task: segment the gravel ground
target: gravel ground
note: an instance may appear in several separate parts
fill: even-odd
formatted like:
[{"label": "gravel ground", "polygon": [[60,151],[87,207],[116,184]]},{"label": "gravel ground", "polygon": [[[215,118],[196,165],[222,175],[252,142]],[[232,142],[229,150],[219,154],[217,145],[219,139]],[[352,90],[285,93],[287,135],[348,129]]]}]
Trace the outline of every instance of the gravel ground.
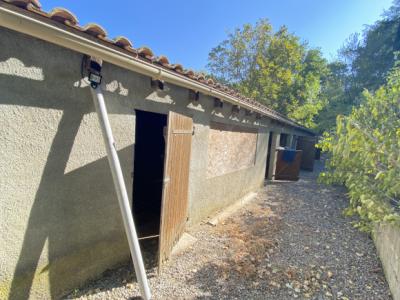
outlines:
[{"label": "gravel ground", "polygon": [[[303,172],[298,182],[279,182],[269,183],[261,190],[255,200],[228,219],[214,227],[204,223],[192,229],[189,233],[198,239],[197,243],[169,261],[160,276],[157,275],[153,257],[146,255],[146,264],[149,271],[150,283],[154,299],[343,299],[392,299],[373,243],[369,236],[353,228],[350,224],[351,220],[342,216],[342,211],[347,202],[344,188],[320,185],[316,182],[317,172]],[[115,270],[107,271],[100,280],[90,283],[83,289],[74,291],[66,299],[140,299],[130,264]],[[322,162],[317,162],[316,170],[322,168]],[[155,248],[156,244],[147,244],[146,248]]]}]

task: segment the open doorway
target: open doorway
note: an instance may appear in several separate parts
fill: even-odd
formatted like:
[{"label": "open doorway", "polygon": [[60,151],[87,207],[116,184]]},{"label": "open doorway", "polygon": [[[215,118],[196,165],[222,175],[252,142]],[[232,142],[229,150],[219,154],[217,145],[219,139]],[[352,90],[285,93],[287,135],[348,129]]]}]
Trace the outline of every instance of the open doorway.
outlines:
[{"label": "open doorway", "polygon": [[283,133],[281,133],[280,138],[280,147],[286,147],[286,146],[290,147],[291,146],[287,144],[288,139],[288,135]]},{"label": "open doorway", "polygon": [[[132,209],[139,238],[143,250],[145,262],[148,256],[148,262],[152,267],[155,262],[161,267],[163,261],[169,258],[175,244],[183,234],[187,220],[188,206],[189,174],[190,157],[193,128],[193,121],[190,117],[171,111],[166,115],[136,110],[136,132],[134,152],[133,195],[133,204]],[[152,256],[158,252],[158,259]]]},{"label": "open doorway", "polygon": [[167,124],[167,117],[166,115],[136,110],[136,123],[135,136],[134,159],[133,188],[133,204],[132,208],[139,239],[157,238],[160,233],[160,220],[162,197],[164,166],[165,145],[164,134],[164,129]]},{"label": "open doorway", "polygon": [[272,138],[273,134],[272,130],[269,134],[268,146],[267,151],[267,159],[266,163],[265,178],[268,178],[268,175],[270,163],[271,150],[272,144]]}]

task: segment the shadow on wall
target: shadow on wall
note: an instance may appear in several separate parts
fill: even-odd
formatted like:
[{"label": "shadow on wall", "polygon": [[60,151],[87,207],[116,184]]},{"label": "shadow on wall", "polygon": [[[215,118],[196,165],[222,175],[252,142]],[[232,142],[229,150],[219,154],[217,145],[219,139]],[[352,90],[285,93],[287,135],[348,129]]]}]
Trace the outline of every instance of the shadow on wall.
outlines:
[{"label": "shadow on wall", "polygon": [[[72,171],[66,173],[67,164],[77,135],[85,115],[95,112],[87,83],[81,80],[80,63],[81,55],[40,41],[34,39],[30,48],[19,53],[17,58],[12,55],[16,52],[0,39],[0,48],[4,49],[0,54],[0,90],[8,91],[0,99],[0,105],[21,106],[38,109],[62,111],[53,140],[46,142],[51,144],[27,220],[20,220],[21,227],[26,229],[11,284],[9,299],[28,299],[37,276],[47,278],[52,299],[64,294],[66,289],[78,286],[84,281],[129,257],[129,249],[123,228],[110,170],[106,156]],[[128,87],[133,82],[125,81],[117,72],[117,79],[104,84],[105,92],[124,97],[125,99],[113,97],[112,101],[131,101]],[[110,105],[106,96],[107,108],[110,114],[134,114],[133,110],[123,105]],[[121,162],[132,161],[133,151],[132,145],[117,151]],[[18,39],[18,34],[5,32],[5,40],[12,42]],[[132,164],[123,166],[125,179],[132,170]],[[53,125],[40,123],[43,119],[37,116],[37,126],[47,127]],[[174,102],[162,103],[163,110],[167,111]],[[146,104],[150,109],[155,105],[161,105],[152,101]],[[75,62],[65,68],[65,59]],[[48,256],[43,258],[43,254],[47,243]],[[39,141],[26,141],[28,145],[33,145]],[[132,97],[149,98],[140,94]],[[20,49],[21,45],[13,45],[15,49]],[[52,57],[46,61],[43,57]],[[21,160],[30,158],[21,156]],[[36,62],[43,62],[39,67]],[[9,37],[11,33],[16,39]],[[41,115],[46,113],[38,110]],[[99,144],[104,144],[100,139]]]},{"label": "shadow on wall", "polygon": [[[68,173],[65,170],[79,129],[85,116],[94,111],[89,88],[82,89],[84,84],[81,80],[81,54],[24,35],[4,28],[0,28],[0,91],[0,105],[26,107],[45,110],[62,112],[52,141],[45,142],[51,144],[41,176],[37,178],[38,184],[27,222],[20,219],[18,225],[26,230],[11,286],[10,299],[28,299],[36,274],[48,274],[52,298],[56,298],[62,294],[61,286],[76,286],[91,274],[103,272],[112,262],[119,263],[123,255],[129,259],[129,251],[122,225],[117,201],[106,157],[94,161]],[[135,108],[166,113],[170,110],[187,114],[186,107],[190,104],[187,98],[187,90],[183,88],[173,88],[170,92],[156,91],[145,85],[150,79],[142,75],[128,76],[131,72],[105,64],[103,68],[104,74],[112,80],[105,84],[106,93],[113,93],[113,100],[106,103],[110,114],[129,115],[134,113],[127,103],[136,99]],[[121,161],[132,161],[133,148],[129,146],[118,152]],[[208,125],[208,115],[204,114],[195,114],[196,123]],[[47,128],[54,124],[43,124],[40,120],[48,120],[38,115],[35,121],[38,128],[42,126]],[[48,262],[39,261],[46,244],[48,245]],[[230,118],[231,106],[225,104],[222,116]],[[207,114],[214,110],[213,104],[204,102],[204,110]],[[27,141],[26,146],[19,140],[22,147],[34,147],[38,140]],[[129,176],[132,166],[123,166],[125,176]],[[73,278],[75,284],[67,284],[66,278]],[[125,102],[120,105],[107,105],[117,101]],[[20,157],[25,160],[34,159],[30,157]],[[14,217],[19,218],[13,207]],[[16,115],[23,112],[16,109]],[[24,174],[29,179],[29,171]],[[67,256],[75,259],[66,260]]]},{"label": "shadow on wall", "polygon": [[[121,223],[119,209],[106,156],[65,174],[69,157],[84,115],[94,111],[89,89],[82,90],[74,87],[69,74],[57,71],[30,66],[31,62],[27,54],[25,63],[13,57],[5,57],[3,53],[0,57],[0,89],[6,88],[8,95],[12,95],[12,100],[3,95],[0,99],[0,104],[32,107],[37,108],[62,110],[62,116],[51,145],[30,212],[22,245],[12,280],[9,299],[28,299],[36,275],[46,275],[49,281],[51,297],[56,298],[64,293],[60,286],[76,286],[92,274],[104,270],[113,259],[117,263],[129,257],[129,250]],[[131,161],[133,151],[131,145],[117,152],[122,161]],[[44,268],[39,262],[46,243],[48,247],[48,263]],[[110,113],[132,114],[132,111],[113,111],[111,106]],[[133,168],[131,166],[123,166],[125,174]],[[49,126],[38,122],[37,126]],[[27,140],[27,145],[36,142]],[[46,74],[55,74],[54,78]],[[29,157],[22,157],[19,159],[29,159]],[[81,76],[76,72],[76,78]]]}]

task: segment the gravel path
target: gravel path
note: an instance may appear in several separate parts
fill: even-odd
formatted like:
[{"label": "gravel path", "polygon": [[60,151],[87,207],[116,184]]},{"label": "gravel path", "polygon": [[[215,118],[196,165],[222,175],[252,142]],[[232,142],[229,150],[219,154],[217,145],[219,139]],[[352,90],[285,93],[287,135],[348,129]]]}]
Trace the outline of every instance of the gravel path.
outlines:
[{"label": "gravel path", "polygon": [[[228,219],[214,227],[207,224],[201,224],[189,232],[198,239],[197,243],[168,262],[160,276],[156,276],[155,267],[149,271],[150,283],[154,299],[343,299],[392,299],[372,240],[365,234],[353,228],[350,224],[351,220],[342,216],[342,210],[347,205],[344,188],[319,185],[316,181],[317,173],[303,172],[299,182],[276,182],[269,184],[259,192],[257,199]],[[69,295],[67,299],[140,299],[137,285],[134,281],[131,268],[127,265],[104,274],[103,278]],[[152,260],[148,257],[145,264],[152,265]],[[323,166],[317,161],[317,170]]]}]

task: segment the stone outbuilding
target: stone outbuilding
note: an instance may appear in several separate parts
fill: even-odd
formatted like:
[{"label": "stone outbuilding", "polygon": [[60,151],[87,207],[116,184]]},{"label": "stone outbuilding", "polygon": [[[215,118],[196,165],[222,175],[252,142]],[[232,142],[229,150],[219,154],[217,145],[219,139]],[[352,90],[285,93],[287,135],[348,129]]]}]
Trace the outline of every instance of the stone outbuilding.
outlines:
[{"label": "stone outbuilding", "polygon": [[30,295],[35,298],[57,297],[129,259],[129,251],[100,128],[91,97],[89,83],[84,77],[83,65],[88,55],[102,60],[102,87],[120,161],[131,201],[132,211],[140,237],[159,239],[161,261],[166,259],[184,230],[260,188],[267,177],[273,180],[276,158],[275,149],[280,143],[280,135],[285,134],[285,145],[295,146],[296,140],[315,136],[311,131],[257,102],[247,98],[203,75],[169,62],[167,57],[154,55],[149,47],[134,48],[126,37],[110,39],[103,28],[96,24],[80,25],[73,14],[63,8],[44,13],[37,0],[0,0],[0,141],[1,145],[0,168],[0,221],[1,249],[0,298],[24,299]]}]

